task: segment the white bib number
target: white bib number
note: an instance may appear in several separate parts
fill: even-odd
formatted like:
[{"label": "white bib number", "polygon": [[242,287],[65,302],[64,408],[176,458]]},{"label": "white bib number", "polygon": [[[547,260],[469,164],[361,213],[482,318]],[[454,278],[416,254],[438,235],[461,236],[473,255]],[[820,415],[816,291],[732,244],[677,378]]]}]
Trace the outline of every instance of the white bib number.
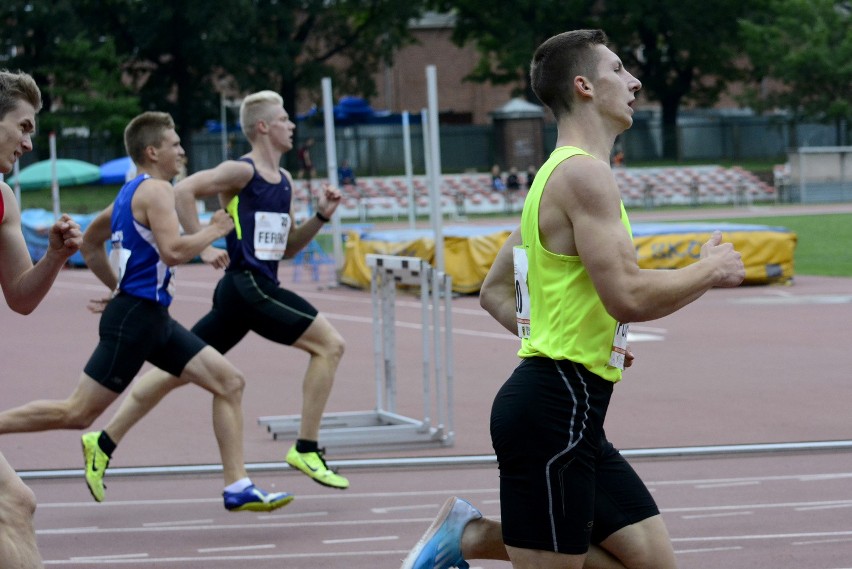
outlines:
[{"label": "white bib number", "polygon": [[612,348],[609,362],[609,366],[623,370],[624,368],[625,356],[627,352],[627,343],[629,324],[623,324],[619,322],[617,325],[612,344]]},{"label": "white bib number", "polygon": [[521,246],[515,246],[513,249],[513,257],[516,303],[516,314],[518,330],[518,336],[523,339],[530,337],[530,297],[527,279],[528,273],[528,261],[525,248]]},{"label": "white bib number", "polygon": [[109,256],[109,262],[111,267],[117,276],[119,286],[126,271],[126,267],[131,254],[129,250],[123,248],[119,245],[114,245]]},{"label": "white bib number", "polygon": [[289,214],[257,211],[255,215],[254,248],[256,259],[267,261],[279,261],[284,257],[291,221]]}]

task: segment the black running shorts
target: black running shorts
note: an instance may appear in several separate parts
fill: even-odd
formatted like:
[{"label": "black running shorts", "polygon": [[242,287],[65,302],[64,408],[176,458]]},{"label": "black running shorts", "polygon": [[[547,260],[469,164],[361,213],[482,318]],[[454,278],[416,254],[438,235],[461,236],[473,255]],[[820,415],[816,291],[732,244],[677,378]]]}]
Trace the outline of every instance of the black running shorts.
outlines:
[{"label": "black running shorts", "polygon": [[491,437],[499,464],[502,528],[504,541],[507,546],[572,554],[586,554],[590,543],[598,544],[615,531],[658,514],[657,506],[644,484],[623,457],[606,439],[603,425],[614,384],[591,373],[581,365],[568,361],[556,361],[545,358],[527,358],[519,365],[495,397],[491,415]]},{"label": "black running shorts", "polygon": [[101,316],[99,327],[100,341],[83,371],[106,388],[118,393],[122,393],[134,378],[146,361],[176,376],[180,376],[188,362],[205,347],[205,343],[172,318],[166,307],[156,302],[126,294],[120,293],[107,304]]},{"label": "black running shorts", "polygon": [[250,330],[274,342],[287,345],[293,345],[314,321],[318,313],[310,303],[295,293],[279,287],[274,281],[250,271],[227,272],[219,282],[214,293],[212,310],[192,328],[192,332],[223,354],[237,344]]}]

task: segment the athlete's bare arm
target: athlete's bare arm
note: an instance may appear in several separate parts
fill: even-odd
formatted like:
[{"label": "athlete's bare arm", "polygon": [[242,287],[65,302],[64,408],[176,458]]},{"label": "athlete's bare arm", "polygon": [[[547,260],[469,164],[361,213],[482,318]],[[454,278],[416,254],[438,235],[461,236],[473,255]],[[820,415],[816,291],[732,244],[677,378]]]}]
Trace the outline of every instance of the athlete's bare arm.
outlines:
[{"label": "athlete's bare arm", "polygon": [[540,227],[543,240],[551,251],[571,255],[579,255],[607,311],[620,322],[633,322],[657,319],[672,313],[695,300],[713,287],[732,287],[741,283],[745,275],[741,256],[730,243],[721,243],[721,234],[714,235],[702,248],[700,260],[682,269],[669,271],[639,268],[632,240],[620,220],[620,194],[608,165],[594,158],[580,156],[563,162],[552,174],[542,197]]}]

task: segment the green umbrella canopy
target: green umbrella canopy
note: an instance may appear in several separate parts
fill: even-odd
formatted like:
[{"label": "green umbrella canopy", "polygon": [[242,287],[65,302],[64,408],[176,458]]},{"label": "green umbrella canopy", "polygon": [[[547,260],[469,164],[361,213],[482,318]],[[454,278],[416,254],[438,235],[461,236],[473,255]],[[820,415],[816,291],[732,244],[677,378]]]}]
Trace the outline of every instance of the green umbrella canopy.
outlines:
[{"label": "green umbrella canopy", "polygon": [[[81,185],[96,182],[100,179],[101,175],[99,166],[84,161],[73,159],[56,159],[56,175],[59,187]],[[22,190],[33,190],[50,188],[52,183],[51,160],[44,160],[30,165],[20,170],[17,180]],[[10,186],[14,186],[16,179],[12,176],[6,180]]]}]

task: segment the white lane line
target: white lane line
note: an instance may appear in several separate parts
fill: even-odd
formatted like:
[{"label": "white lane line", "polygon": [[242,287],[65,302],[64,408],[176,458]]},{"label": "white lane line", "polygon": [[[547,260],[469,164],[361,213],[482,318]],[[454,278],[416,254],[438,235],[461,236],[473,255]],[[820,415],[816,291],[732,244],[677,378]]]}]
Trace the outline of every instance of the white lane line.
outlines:
[{"label": "white lane line", "polygon": [[317,552],[290,554],[233,555],[229,556],[204,556],[200,557],[194,556],[154,558],[120,559],[105,559],[77,558],[54,560],[44,560],[44,565],[56,565],[64,567],[69,565],[134,564],[140,564],[162,565],[168,563],[172,566],[179,563],[233,561],[286,560],[295,560],[327,558],[368,557],[380,557],[401,558],[408,554],[410,550],[392,550],[339,552],[327,553]]},{"label": "white lane line", "polygon": [[150,554],[144,553],[137,553],[135,554],[120,554],[114,555],[92,556],[81,556],[71,557],[70,560],[75,561],[115,561],[125,559],[131,559],[135,560],[148,558]]},{"label": "white lane line", "polygon": [[746,481],[759,481],[763,482],[778,481],[820,481],[830,479],[836,480],[841,479],[852,478],[852,472],[840,472],[842,473],[820,474],[786,475],[713,479],[692,479],[661,481],[654,481],[645,483],[658,486],[687,485],[728,483]]},{"label": "white lane line", "polygon": [[837,505],[846,504],[852,505],[852,500],[845,500],[841,501],[829,501],[807,502],[756,504],[740,504],[721,506],[701,506],[660,509],[668,513],[691,512],[703,512],[740,510],[786,508],[833,506]]},{"label": "white lane line", "polygon": [[814,506],[810,506],[798,507],[794,509],[797,511],[803,511],[820,510],[840,508],[847,508],[852,507],[852,503],[846,502],[839,502],[834,504],[830,503]]},{"label": "white lane line", "polygon": [[400,537],[393,535],[391,536],[380,536],[360,538],[336,539],[328,540],[324,540],[321,542],[328,545],[333,544],[356,543],[379,541],[389,541],[398,540]]},{"label": "white lane line", "polygon": [[695,486],[696,489],[701,489],[720,488],[742,486],[756,485],[760,485],[761,481],[753,481],[731,482],[722,483],[710,484],[700,484]]},{"label": "white lane line", "polygon": [[397,506],[388,507],[384,508],[372,508],[371,511],[376,514],[384,514],[389,513],[393,511],[402,511],[418,509],[437,509],[439,506],[439,504],[423,504],[421,505]]},{"label": "white lane line", "polygon": [[852,531],[839,531],[835,532],[818,532],[796,533],[763,534],[741,535],[711,536],[672,538],[672,542],[702,542],[725,541],[733,542],[740,541],[772,540],[779,539],[813,538],[822,537],[852,537]]},{"label": "white lane line", "polygon": [[700,553],[741,550],[744,549],[740,546],[733,546],[731,547],[710,548],[688,549],[681,550],[679,549],[674,551],[675,554]]},{"label": "white lane line", "polygon": [[144,523],[142,527],[158,527],[179,526],[188,525],[211,524],[214,522],[214,519],[201,519],[197,520],[187,520],[175,521],[153,522]]},{"label": "white lane line", "polygon": [[792,542],[792,545],[809,545],[827,543],[840,543],[852,541],[852,538],[842,538],[840,539],[830,539],[818,540],[800,541]]},{"label": "white lane line", "polygon": [[712,518],[716,518],[732,516],[737,516],[752,515],[755,513],[750,511],[746,511],[744,512],[731,512],[725,513],[707,514],[685,515],[681,516],[682,519],[695,519]]},{"label": "white lane line", "polygon": [[257,545],[225,547],[213,548],[205,548],[197,549],[198,553],[215,553],[239,551],[248,551],[266,549],[273,549],[277,546],[274,544],[260,544]]},{"label": "white lane line", "polygon": [[326,516],[330,513],[326,511],[317,511],[313,512],[309,512],[292,514],[270,514],[266,513],[258,515],[257,519],[261,521],[273,519],[294,519],[310,517]]}]

